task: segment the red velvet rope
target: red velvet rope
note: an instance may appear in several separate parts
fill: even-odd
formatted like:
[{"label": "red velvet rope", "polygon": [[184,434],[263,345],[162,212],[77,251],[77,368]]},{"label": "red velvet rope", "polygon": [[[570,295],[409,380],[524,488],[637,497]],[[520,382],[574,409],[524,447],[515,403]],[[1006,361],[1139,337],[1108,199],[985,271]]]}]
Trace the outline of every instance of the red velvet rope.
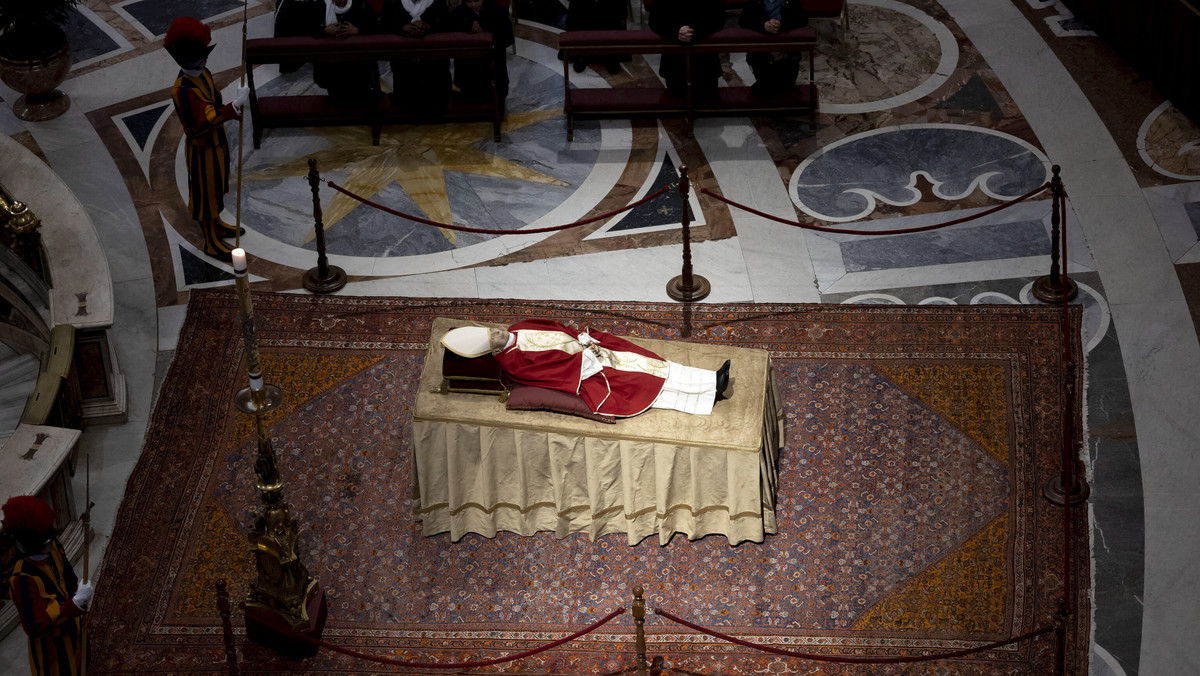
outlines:
[{"label": "red velvet rope", "polygon": [[356,194],[326,179],[326,183],[335,190],[361,203],[390,214],[423,224],[460,232],[499,235],[526,234],[533,234],[560,231],[588,224],[611,217],[632,209],[660,196],[670,190],[672,186],[664,186],[657,191],[639,200],[619,209],[568,224],[540,228],[509,230],[493,230],[460,226],[438,222],[405,213],[379,204]]},{"label": "red velvet rope", "polygon": [[596,630],[618,616],[627,611],[622,607],[616,609],[597,622],[564,638],[530,650],[510,656],[481,661],[457,663],[427,663],[403,661],[380,657],[345,648],[286,628],[281,628],[285,632],[326,649],[360,659],[382,664],[400,667],[426,669],[472,669],[515,661],[552,649],[583,636]]},{"label": "red velvet rope", "polygon": [[864,231],[825,227],[777,217],[730,200],[705,188],[701,188],[700,192],[711,196],[720,201],[758,216],[783,224],[804,229],[827,233],[872,236],[907,234],[927,231],[946,227],[978,219],[1004,209],[1008,208],[1035,196],[1050,187],[1050,183],[1045,183],[1037,188],[1013,200],[973,215],[941,223],[918,227],[881,231]]},{"label": "red velvet rope", "polygon": [[1008,639],[987,644],[979,647],[952,652],[918,656],[874,657],[847,657],[832,655],[824,655],[799,652],[752,643],[687,621],[659,608],[654,608],[655,613],[691,629],[741,646],[779,655],[825,662],[842,663],[876,664],[921,662],[955,658],[982,652],[1036,637],[1054,631],[1053,627],[1040,629]]}]

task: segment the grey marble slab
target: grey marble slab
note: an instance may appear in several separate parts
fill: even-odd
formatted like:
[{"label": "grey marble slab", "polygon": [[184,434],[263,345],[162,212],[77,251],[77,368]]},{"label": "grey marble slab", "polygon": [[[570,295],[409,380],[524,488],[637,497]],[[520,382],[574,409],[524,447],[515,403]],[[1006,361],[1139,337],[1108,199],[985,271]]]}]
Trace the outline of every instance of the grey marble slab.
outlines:
[{"label": "grey marble slab", "polygon": [[67,36],[72,58],[75,63],[91,59],[121,50],[122,46],[104,30],[92,20],[90,16],[74,8],[71,13],[64,30]]},{"label": "grey marble slab", "polygon": [[916,173],[924,174],[935,185],[934,194],[943,199],[960,199],[980,187],[993,197],[1012,199],[1044,183],[1049,177],[1046,163],[1042,155],[1014,137],[986,129],[953,125],[906,125],[864,133],[827,147],[801,165],[792,179],[792,196],[806,212],[827,220],[839,221],[860,219],[874,211],[877,199],[893,204],[912,204],[921,196],[913,187]]},{"label": "grey marble slab", "polygon": [[164,35],[176,17],[191,16],[203,21],[241,7],[244,3],[238,0],[172,0],[166,3],[159,0],[136,0],[125,3],[121,8],[144,27],[150,35]]},{"label": "grey marble slab", "polygon": [[856,241],[843,241],[840,245],[846,271],[852,272],[1012,258],[1042,255],[1049,250],[1049,239],[1041,221],[1020,222],[984,225],[967,229],[947,229],[893,236],[860,238]]}]

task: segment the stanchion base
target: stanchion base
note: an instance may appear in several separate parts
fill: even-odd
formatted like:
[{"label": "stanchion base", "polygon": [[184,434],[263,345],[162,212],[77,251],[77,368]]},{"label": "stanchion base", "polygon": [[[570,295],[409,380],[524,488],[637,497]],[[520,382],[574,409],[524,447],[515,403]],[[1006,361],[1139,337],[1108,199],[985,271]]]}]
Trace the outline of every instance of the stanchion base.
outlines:
[{"label": "stanchion base", "polygon": [[693,275],[693,286],[689,289],[685,288],[682,275],[671,278],[666,287],[666,291],[669,297],[680,302],[691,302],[703,300],[711,293],[711,286],[708,280],[700,275]]},{"label": "stanchion base", "polygon": [[[1063,289],[1060,283],[1052,283],[1050,275],[1045,275],[1036,279],[1033,285],[1032,292],[1033,296],[1043,303],[1058,304],[1063,302]],[[1066,276],[1067,288],[1066,301],[1073,300],[1078,294],[1078,286],[1074,280]]]},{"label": "stanchion base", "polygon": [[[243,413],[254,415],[259,409],[255,404],[252,391],[249,387],[242,387],[234,396],[235,407]],[[264,400],[260,412],[269,413],[279,406],[282,400],[282,391],[276,385],[264,384],[263,388]]]},{"label": "stanchion base", "polygon": [[327,616],[327,606],[325,596],[322,589],[314,584],[307,601],[308,625],[300,628],[291,626],[284,617],[271,608],[255,603],[247,603],[244,610],[246,633],[248,639],[293,660],[300,660],[315,655],[319,649],[319,645],[295,636],[289,632],[295,632],[317,640],[321,639]]},{"label": "stanchion base", "polygon": [[1073,485],[1069,495],[1064,489],[1064,483],[1061,475],[1056,475],[1045,482],[1042,489],[1043,495],[1048,501],[1056,505],[1063,506],[1067,504],[1076,505],[1087,501],[1090,495],[1090,486],[1086,479],[1077,475],[1073,477]]},{"label": "stanchion base", "polygon": [[347,282],[347,273],[338,266],[327,265],[327,275],[323,278],[319,276],[319,268],[315,267],[306,271],[302,281],[304,288],[314,293],[331,293],[344,287]]},{"label": "stanchion base", "polygon": [[19,119],[25,121],[46,121],[59,117],[69,109],[71,101],[68,95],[60,90],[55,90],[38,98],[25,95],[20,96],[13,104],[14,115]]}]

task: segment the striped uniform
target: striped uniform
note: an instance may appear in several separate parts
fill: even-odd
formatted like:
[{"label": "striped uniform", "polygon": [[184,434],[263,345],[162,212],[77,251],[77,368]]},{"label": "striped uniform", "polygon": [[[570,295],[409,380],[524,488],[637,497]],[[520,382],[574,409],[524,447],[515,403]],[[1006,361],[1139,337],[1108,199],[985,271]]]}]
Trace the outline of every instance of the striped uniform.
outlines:
[{"label": "striped uniform", "polygon": [[71,600],[78,586],[77,576],[70,565],[60,544],[55,541],[48,556],[40,562],[28,557],[17,560],[10,582],[11,597],[16,606],[23,627],[28,637],[29,656],[31,671],[34,676],[74,676],[84,674],[86,651],[86,631],[80,610]]},{"label": "striped uniform", "polygon": [[228,191],[229,177],[229,161],[228,142],[223,123],[238,118],[231,105],[223,105],[220,93],[208,69],[203,69],[198,77],[181,72],[172,89],[173,104],[186,134],[185,157],[188,170],[189,209],[193,218],[201,223],[217,220],[224,207],[224,195]]}]

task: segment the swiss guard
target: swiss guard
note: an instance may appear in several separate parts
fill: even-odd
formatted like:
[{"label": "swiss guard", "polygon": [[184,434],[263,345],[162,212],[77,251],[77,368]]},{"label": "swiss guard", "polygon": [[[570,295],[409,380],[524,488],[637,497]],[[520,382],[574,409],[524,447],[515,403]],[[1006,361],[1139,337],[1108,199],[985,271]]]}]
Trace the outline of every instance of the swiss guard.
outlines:
[{"label": "swiss guard", "polygon": [[18,496],[8,500],[2,507],[3,517],[0,530],[16,549],[17,557],[8,585],[11,599],[15,605],[28,642],[30,668],[33,676],[82,676],[86,669],[86,630],[83,618],[90,608],[94,592],[90,582],[80,583],[56,535],[54,510],[43,500],[30,496]]},{"label": "swiss guard", "polygon": [[205,255],[230,263],[232,247],[221,239],[235,237],[238,229],[220,220],[229,183],[229,162],[228,141],[224,127],[224,122],[239,119],[250,95],[247,87],[239,87],[231,104],[223,104],[221,95],[206,64],[209,55],[215,46],[211,43],[211,31],[208,25],[192,17],[181,17],[174,20],[164,39],[164,47],[182,69],[171,90],[174,107],[185,133],[185,159],[188,175],[188,205],[192,216],[199,224],[203,236]]}]

